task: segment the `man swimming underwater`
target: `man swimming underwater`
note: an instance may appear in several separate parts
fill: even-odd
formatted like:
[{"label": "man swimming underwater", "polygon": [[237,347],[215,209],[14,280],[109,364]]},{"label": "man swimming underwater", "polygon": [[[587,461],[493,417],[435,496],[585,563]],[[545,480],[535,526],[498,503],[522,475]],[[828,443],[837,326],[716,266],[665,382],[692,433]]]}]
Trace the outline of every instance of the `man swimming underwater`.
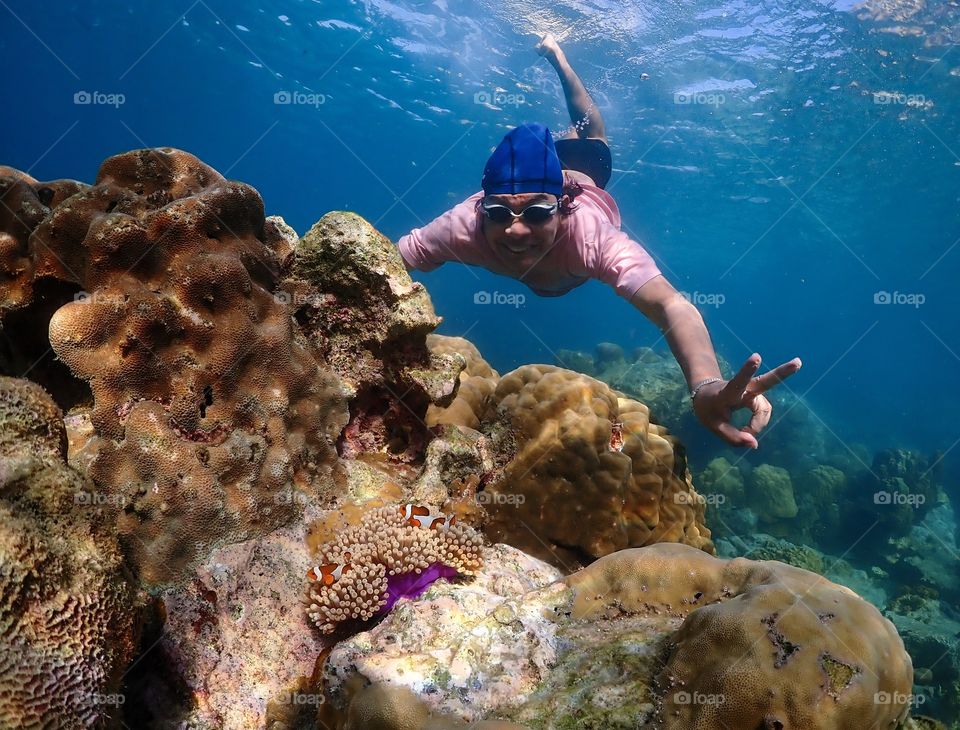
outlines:
[{"label": "man swimming underwater", "polygon": [[[486,163],[479,192],[434,220],[400,239],[399,250],[408,269],[427,271],[454,260],[515,278],[542,296],[559,296],[593,278],[609,284],[662,331],[688,382],[694,411],[702,424],[733,446],[757,448],[757,435],[771,419],[772,406],[763,393],[801,369],[799,357],[755,378],[762,359],[754,352],[730,381],[722,379],[707,327],[695,306],[673,289],[644,248],[621,231],[620,210],[605,188],[613,168],[602,117],[553,36],[549,33],[539,43],[536,50],[550,61],[560,78],[573,126],[556,144],[546,126],[526,123],[507,134]],[[730,421],[733,412],[742,408],[753,410],[749,424],[738,430]]]}]

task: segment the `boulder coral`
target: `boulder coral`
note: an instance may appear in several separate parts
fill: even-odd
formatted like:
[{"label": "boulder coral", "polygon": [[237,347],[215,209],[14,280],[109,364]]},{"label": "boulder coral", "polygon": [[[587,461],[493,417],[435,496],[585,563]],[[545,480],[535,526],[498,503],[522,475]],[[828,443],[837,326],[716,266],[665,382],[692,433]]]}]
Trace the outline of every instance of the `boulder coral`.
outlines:
[{"label": "boulder coral", "polygon": [[682,542],[707,551],[714,550],[704,520],[704,503],[694,491],[682,446],[665,429],[650,422],[649,410],[642,404],[626,398],[599,381],[575,372],[547,365],[527,365],[502,376],[488,401],[484,417],[484,432],[490,434],[490,451],[497,468],[480,493],[490,518],[485,531],[493,541],[508,543],[558,565],[577,565],[626,547],[643,546],[663,541]]},{"label": "boulder coral", "polygon": [[[51,279],[70,284],[82,294],[57,309],[49,319],[49,344],[74,375],[88,383],[93,397],[89,474],[124,507],[115,514],[124,548],[145,584],[158,585],[180,581],[208,546],[263,533],[290,520],[295,511],[290,489],[311,492],[336,464],[335,442],[346,420],[345,396],[335,376],[320,367],[310,345],[295,326],[289,303],[273,292],[282,270],[292,257],[297,236],[280,221],[265,219],[262,200],[252,187],[228,180],[190,154],[167,147],[120,154],[103,162],[95,182],[52,206],[29,235],[26,253],[34,281]],[[31,187],[38,200],[44,189]]]},{"label": "boulder coral", "polygon": [[466,365],[459,377],[459,387],[454,400],[445,407],[433,405],[428,409],[425,420],[428,426],[433,427],[440,425],[459,425],[480,431],[480,418],[484,412],[487,399],[493,394],[500,376],[483,358],[476,346],[464,338],[432,334],[427,337],[427,344],[433,354],[440,355],[458,354],[464,358]]},{"label": "boulder coral", "polygon": [[790,519],[796,517],[798,510],[790,474],[786,469],[768,464],[761,464],[753,469],[750,475],[748,495],[751,506],[761,521],[769,523],[782,519]]},{"label": "boulder coral", "polygon": [[61,412],[44,389],[28,381],[2,377],[0,381],[0,727],[32,729],[59,727],[116,727],[123,700],[120,681],[136,647],[138,601],[115,538],[101,518],[100,492],[65,463],[66,439]]}]

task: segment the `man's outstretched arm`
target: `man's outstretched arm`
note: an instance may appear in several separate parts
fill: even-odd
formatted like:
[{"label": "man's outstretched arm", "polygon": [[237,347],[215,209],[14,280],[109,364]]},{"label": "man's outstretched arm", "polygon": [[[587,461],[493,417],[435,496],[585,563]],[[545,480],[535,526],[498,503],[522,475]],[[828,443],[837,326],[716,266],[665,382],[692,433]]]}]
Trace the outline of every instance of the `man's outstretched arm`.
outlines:
[{"label": "man's outstretched arm", "polygon": [[[754,377],[761,361],[759,354],[753,353],[730,381],[723,380],[708,331],[701,315],[694,305],[678,293],[661,274],[641,286],[630,302],[663,332],[674,355],[681,367],[691,390],[703,381],[716,380],[699,388],[693,402],[693,408],[699,420],[708,428],[733,446],[758,447],[756,435],[769,423],[773,407],[762,393],[801,369],[801,360],[796,358],[759,377]],[[740,430],[730,423],[732,412],[741,408],[750,408],[753,414],[749,424]]]}]

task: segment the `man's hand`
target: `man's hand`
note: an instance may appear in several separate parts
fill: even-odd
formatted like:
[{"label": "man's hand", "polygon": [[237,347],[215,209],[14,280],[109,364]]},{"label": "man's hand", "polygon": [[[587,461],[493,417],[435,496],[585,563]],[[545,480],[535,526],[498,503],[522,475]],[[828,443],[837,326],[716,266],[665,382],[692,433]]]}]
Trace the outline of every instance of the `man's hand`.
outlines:
[{"label": "man's hand", "polygon": [[540,40],[536,47],[538,54],[549,59],[558,57],[561,52],[559,44],[554,35],[548,32]]},{"label": "man's hand", "polygon": [[[769,423],[773,408],[763,393],[797,372],[802,364],[800,358],[795,358],[760,376],[753,377],[761,363],[761,355],[754,353],[749,357],[740,370],[731,380],[713,383],[701,387],[693,401],[694,411],[701,423],[733,446],[758,448],[756,436]],[[732,413],[741,408],[751,408],[752,416],[748,425],[738,430],[730,422]]]}]

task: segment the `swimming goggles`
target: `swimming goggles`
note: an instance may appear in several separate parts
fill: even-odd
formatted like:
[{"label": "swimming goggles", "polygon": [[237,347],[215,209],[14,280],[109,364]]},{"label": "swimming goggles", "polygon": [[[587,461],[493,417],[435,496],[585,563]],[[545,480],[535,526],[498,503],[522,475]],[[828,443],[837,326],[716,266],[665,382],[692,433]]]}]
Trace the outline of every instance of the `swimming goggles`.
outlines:
[{"label": "swimming goggles", "polygon": [[549,220],[557,211],[558,204],[535,203],[526,207],[520,213],[516,213],[507,206],[500,204],[482,204],[481,207],[486,217],[492,221],[501,224],[510,222],[514,219],[523,218],[525,222],[532,224],[542,224]]}]

